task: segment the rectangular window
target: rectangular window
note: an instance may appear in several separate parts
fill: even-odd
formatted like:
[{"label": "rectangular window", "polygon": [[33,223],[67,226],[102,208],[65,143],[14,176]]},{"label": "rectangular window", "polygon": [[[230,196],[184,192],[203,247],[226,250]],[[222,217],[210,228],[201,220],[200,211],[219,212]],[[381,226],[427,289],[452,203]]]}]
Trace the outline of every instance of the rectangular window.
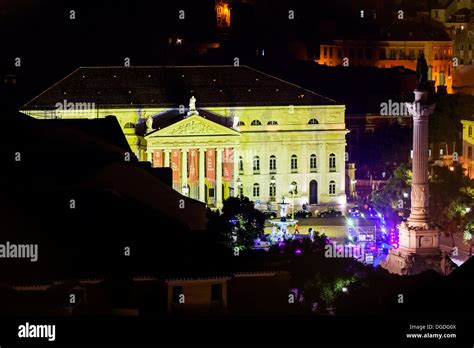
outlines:
[{"label": "rectangular window", "polygon": [[331,172],[335,172],[336,170],[336,157],[333,155],[332,154],[329,158],[329,171]]},{"label": "rectangular window", "polygon": [[310,159],[310,172],[314,173],[315,172],[317,171],[317,158],[315,156],[311,156]]},{"label": "rectangular window", "polygon": [[183,295],[183,287],[181,286],[173,286],[172,291],[172,303],[176,304],[181,302],[179,302],[181,295]]},{"label": "rectangular window", "polygon": [[271,157],[270,160],[270,174],[275,174],[276,172],[276,159],[275,157]]},{"label": "rectangular window", "polygon": [[211,301],[221,301],[222,299],[222,284],[212,284],[211,287]]},{"label": "rectangular window", "polygon": [[323,48],[324,54],[325,59],[327,56],[327,47],[325,47]]},{"label": "rectangular window", "polygon": [[255,174],[259,174],[260,172],[260,162],[258,156],[256,156],[255,158],[254,156],[253,165],[253,173]]},{"label": "rectangular window", "polygon": [[270,196],[271,198],[275,198],[276,196],[276,185],[274,184],[270,184]]},{"label": "rectangular window", "polygon": [[253,197],[254,197],[258,198],[260,195],[259,187],[258,185],[254,185],[253,188]]},{"label": "rectangular window", "polygon": [[292,173],[296,173],[298,169],[297,163],[297,159],[296,157],[292,157],[291,160],[291,171]]},{"label": "rectangular window", "polygon": [[405,58],[405,54],[402,48],[401,50],[400,48],[399,53],[399,58],[400,60],[404,60]]},{"label": "rectangular window", "polygon": [[472,159],[472,148],[470,145],[468,148],[468,159]]}]

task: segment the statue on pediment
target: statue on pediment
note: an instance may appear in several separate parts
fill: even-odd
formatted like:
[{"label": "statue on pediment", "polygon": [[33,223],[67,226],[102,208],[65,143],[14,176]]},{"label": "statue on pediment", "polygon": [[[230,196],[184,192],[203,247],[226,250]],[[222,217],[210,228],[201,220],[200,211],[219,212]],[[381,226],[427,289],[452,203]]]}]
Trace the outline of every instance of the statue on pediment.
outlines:
[{"label": "statue on pediment", "polygon": [[196,99],[193,95],[190,99],[189,106],[189,110],[191,111],[195,111],[196,109]]},{"label": "statue on pediment", "polygon": [[190,99],[189,104],[189,110],[187,114],[189,116],[194,115],[198,115],[198,113],[196,109],[196,99],[193,95]]}]

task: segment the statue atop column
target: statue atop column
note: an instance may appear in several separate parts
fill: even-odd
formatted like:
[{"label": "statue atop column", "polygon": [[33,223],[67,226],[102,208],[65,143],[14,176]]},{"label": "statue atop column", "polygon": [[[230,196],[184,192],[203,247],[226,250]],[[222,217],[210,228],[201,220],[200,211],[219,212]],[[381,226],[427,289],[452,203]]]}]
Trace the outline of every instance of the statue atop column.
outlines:
[{"label": "statue atop column", "polygon": [[416,77],[417,75],[417,85],[416,89],[420,91],[426,91],[429,89],[428,80],[428,66],[426,60],[424,56],[424,53],[420,53],[417,62]]}]

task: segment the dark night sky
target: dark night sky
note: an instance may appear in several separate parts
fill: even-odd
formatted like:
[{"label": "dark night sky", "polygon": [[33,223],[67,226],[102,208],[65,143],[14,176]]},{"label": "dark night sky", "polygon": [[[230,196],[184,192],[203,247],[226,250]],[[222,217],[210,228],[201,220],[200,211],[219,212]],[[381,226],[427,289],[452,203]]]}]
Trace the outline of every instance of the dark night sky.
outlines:
[{"label": "dark night sky", "polygon": [[[195,42],[212,42],[220,39],[215,30],[216,25],[214,7],[214,0],[133,1],[129,0],[70,0],[66,1],[24,0],[4,0],[0,6],[0,36],[2,40],[0,52],[0,74],[16,73],[21,102],[25,102],[35,95],[80,66],[123,65],[125,57],[131,57],[131,65],[160,65],[233,64],[233,57],[240,57],[241,63],[257,67],[277,65],[285,67],[286,60],[292,59],[293,45],[304,42],[309,49],[318,47],[318,39],[328,34],[328,28],[320,25],[320,19],[334,19],[341,23],[350,23],[350,19],[357,20],[358,8],[369,6],[376,8],[382,0],[335,0],[329,1],[299,0],[283,1],[261,0],[233,0],[232,31],[227,41],[221,43],[221,49],[206,55],[197,55],[183,48],[169,47],[168,38],[173,35],[184,38],[185,46]],[[22,59],[21,69],[13,67],[15,56]],[[265,58],[255,56],[256,49],[265,48]],[[177,14],[180,9],[185,10],[186,19],[180,21]],[[288,13],[290,9],[295,11],[295,20],[288,21]],[[72,9],[76,11],[76,20],[70,20],[68,12]],[[399,0],[384,0],[385,4]]]}]

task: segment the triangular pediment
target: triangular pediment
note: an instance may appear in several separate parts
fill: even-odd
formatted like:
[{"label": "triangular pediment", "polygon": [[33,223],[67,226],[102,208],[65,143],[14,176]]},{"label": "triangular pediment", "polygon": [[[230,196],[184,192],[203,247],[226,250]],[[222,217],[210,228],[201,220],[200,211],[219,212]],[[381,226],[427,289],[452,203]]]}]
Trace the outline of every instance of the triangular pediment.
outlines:
[{"label": "triangular pediment", "polygon": [[240,136],[239,132],[209,120],[198,115],[193,115],[152,133],[147,136],[151,138],[165,136],[189,136],[210,135],[214,136],[218,135],[225,136]]}]

